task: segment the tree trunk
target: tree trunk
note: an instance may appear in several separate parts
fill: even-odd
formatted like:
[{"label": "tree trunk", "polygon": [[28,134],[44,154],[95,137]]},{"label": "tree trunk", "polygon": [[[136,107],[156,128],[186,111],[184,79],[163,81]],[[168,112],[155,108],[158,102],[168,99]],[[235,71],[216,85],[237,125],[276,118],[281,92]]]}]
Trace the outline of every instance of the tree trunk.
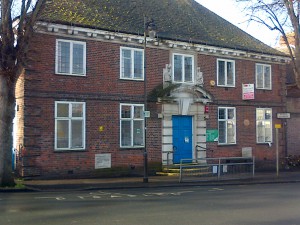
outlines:
[{"label": "tree trunk", "polygon": [[11,76],[6,76],[0,73],[0,133],[0,186],[10,186],[14,185],[14,178],[12,172],[12,158],[13,136],[12,134],[13,130],[13,120],[15,113],[15,109],[14,84],[7,78]]}]

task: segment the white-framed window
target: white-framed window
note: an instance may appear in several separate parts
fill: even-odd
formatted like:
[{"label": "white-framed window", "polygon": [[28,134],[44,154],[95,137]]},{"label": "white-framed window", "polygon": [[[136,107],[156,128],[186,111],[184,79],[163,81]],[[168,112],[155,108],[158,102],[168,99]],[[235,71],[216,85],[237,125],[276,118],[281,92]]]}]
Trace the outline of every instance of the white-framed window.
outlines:
[{"label": "white-framed window", "polygon": [[124,47],[120,47],[120,77],[121,79],[142,80],[144,79],[144,50],[142,49]]},{"label": "white-framed window", "polygon": [[120,104],[120,147],[143,147],[144,145],[144,105],[142,104]]},{"label": "white-framed window", "polygon": [[172,73],[173,82],[180,83],[194,83],[194,57],[193,55],[189,55],[183,54],[174,53],[173,56],[173,70],[172,68],[173,75]]},{"label": "white-framed window", "polygon": [[56,101],[55,104],[55,150],[80,150],[85,149],[85,102],[74,102]]},{"label": "white-framed window", "polygon": [[256,64],[256,88],[258,89],[262,89],[271,90],[272,88],[271,70],[271,65],[263,64]]},{"label": "white-framed window", "polygon": [[257,108],[256,111],[256,135],[257,143],[267,143],[271,142],[272,144],[272,109],[270,108]]},{"label": "white-framed window", "polygon": [[235,62],[234,60],[222,59],[217,59],[217,84],[218,86],[231,87],[235,87]]},{"label": "white-framed window", "polygon": [[56,65],[55,70],[56,74],[75,75],[85,76],[86,74],[86,43],[84,42],[65,40],[57,39],[56,42]]},{"label": "white-framed window", "polygon": [[219,107],[218,110],[218,130],[219,134],[218,143],[221,144],[236,144],[236,109],[233,107]]}]

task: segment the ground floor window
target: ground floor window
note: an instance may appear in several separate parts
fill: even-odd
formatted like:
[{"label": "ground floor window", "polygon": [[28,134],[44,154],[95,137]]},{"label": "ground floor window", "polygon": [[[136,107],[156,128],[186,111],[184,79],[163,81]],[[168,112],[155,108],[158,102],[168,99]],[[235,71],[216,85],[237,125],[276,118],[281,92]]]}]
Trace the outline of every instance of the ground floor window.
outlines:
[{"label": "ground floor window", "polygon": [[218,110],[218,122],[219,140],[219,144],[235,144],[236,142],[236,109],[233,107],[219,107]]},{"label": "ground floor window", "polygon": [[260,108],[256,109],[256,135],[257,143],[267,143],[272,142],[272,109],[268,108]]},{"label": "ground floor window", "polygon": [[144,145],[144,105],[140,104],[121,104],[120,107],[120,146],[123,147],[143,147]]},{"label": "ground floor window", "polygon": [[85,148],[85,102],[68,102],[57,101],[55,104],[55,150],[80,150]]}]

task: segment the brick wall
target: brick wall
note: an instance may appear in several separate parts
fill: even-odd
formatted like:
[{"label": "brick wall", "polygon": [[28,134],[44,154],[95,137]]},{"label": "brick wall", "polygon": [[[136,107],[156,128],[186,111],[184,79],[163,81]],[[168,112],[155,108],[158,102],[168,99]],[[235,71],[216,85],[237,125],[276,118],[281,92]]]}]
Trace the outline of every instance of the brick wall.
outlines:
[{"label": "brick wall", "polygon": [[[35,70],[27,71],[25,79],[25,90],[24,127],[19,126],[20,130],[24,130],[24,136],[21,132],[19,137],[23,136],[25,149],[22,161],[23,168],[22,175],[29,176],[54,177],[58,176],[63,177],[82,176],[87,175],[91,176],[96,175],[100,171],[95,171],[95,154],[110,153],[112,158],[112,168],[118,168],[120,173],[135,169],[142,171],[143,163],[143,148],[133,149],[120,149],[119,132],[119,117],[120,103],[144,103],[144,81],[128,81],[119,79],[120,73],[120,44],[89,41],[87,43],[87,73],[86,77],[55,75],[55,49],[56,37],[37,33],[34,38],[36,60],[30,66]],[[54,119],[55,101],[84,101],[86,105],[86,149],[82,151],[54,151],[55,128]],[[151,116],[148,120],[148,153],[149,165],[161,165],[161,136],[160,121],[157,117],[159,109],[154,102],[148,105],[152,112]],[[151,65],[147,70],[148,84],[147,88],[149,92],[161,82],[163,69],[168,62],[169,56],[167,51],[155,49],[147,49],[147,64]],[[157,63],[157,57],[162,59]],[[99,131],[100,126],[104,129]]]},{"label": "brick wall", "polygon": [[[55,46],[57,37],[53,35],[37,34],[34,37],[34,55],[36,59],[30,66],[35,69],[26,72],[25,78],[20,77],[20,90],[18,104],[20,108],[18,115],[20,124],[19,129],[19,143],[23,142],[25,148],[22,160],[23,169],[21,173],[25,176],[56,177],[94,176],[103,175],[109,170],[95,171],[95,154],[110,153],[112,158],[112,168],[109,172],[141,172],[143,165],[143,148],[133,149],[121,149],[119,141],[119,111],[120,103],[144,103],[144,81],[120,80],[120,44],[116,43],[95,41],[86,41],[87,47],[87,73],[85,77],[60,75],[55,75]],[[282,66],[272,65],[273,83],[273,91],[255,90],[255,100],[247,101],[242,101],[242,83],[255,83],[255,61],[236,60],[236,88],[224,88],[210,85],[211,80],[217,81],[216,76],[216,57],[197,54],[197,62],[204,77],[204,87],[214,98],[210,107],[207,128],[218,129],[217,110],[219,106],[235,106],[237,111],[237,145],[219,146],[215,143],[207,143],[208,149],[207,157],[217,157],[240,156],[242,147],[252,147],[254,155],[262,161],[274,160],[274,144],[271,148],[266,145],[257,145],[255,139],[255,108],[260,107],[272,107],[274,119],[277,112],[282,112],[283,86],[281,75],[283,71]],[[82,151],[54,151],[54,119],[55,101],[84,101],[86,105],[86,149]],[[152,117],[148,119],[147,142],[149,166],[160,165],[162,160],[161,148],[161,120],[157,117],[161,110],[160,106],[152,102],[147,105]],[[162,82],[163,68],[170,63],[170,51],[166,49],[150,48],[146,50],[147,66],[147,89],[148,93]],[[280,136],[281,155],[283,155],[284,147],[283,135],[281,131]],[[123,46],[137,47],[129,44]],[[21,90],[24,82],[25,90]],[[25,97],[21,98],[23,91]],[[99,130],[100,125],[104,130]]]}]

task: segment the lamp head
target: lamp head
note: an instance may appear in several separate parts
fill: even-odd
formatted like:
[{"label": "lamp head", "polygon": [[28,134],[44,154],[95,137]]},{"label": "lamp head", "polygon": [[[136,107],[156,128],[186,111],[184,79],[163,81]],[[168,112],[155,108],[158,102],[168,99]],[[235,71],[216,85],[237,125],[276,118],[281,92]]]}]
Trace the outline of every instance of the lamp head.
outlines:
[{"label": "lamp head", "polygon": [[146,30],[150,38],[155,38],[156,34],[156,26],[153,19],[151,17],[151,20],[147,22],[146,22],[145,26],[145,30]]}]

